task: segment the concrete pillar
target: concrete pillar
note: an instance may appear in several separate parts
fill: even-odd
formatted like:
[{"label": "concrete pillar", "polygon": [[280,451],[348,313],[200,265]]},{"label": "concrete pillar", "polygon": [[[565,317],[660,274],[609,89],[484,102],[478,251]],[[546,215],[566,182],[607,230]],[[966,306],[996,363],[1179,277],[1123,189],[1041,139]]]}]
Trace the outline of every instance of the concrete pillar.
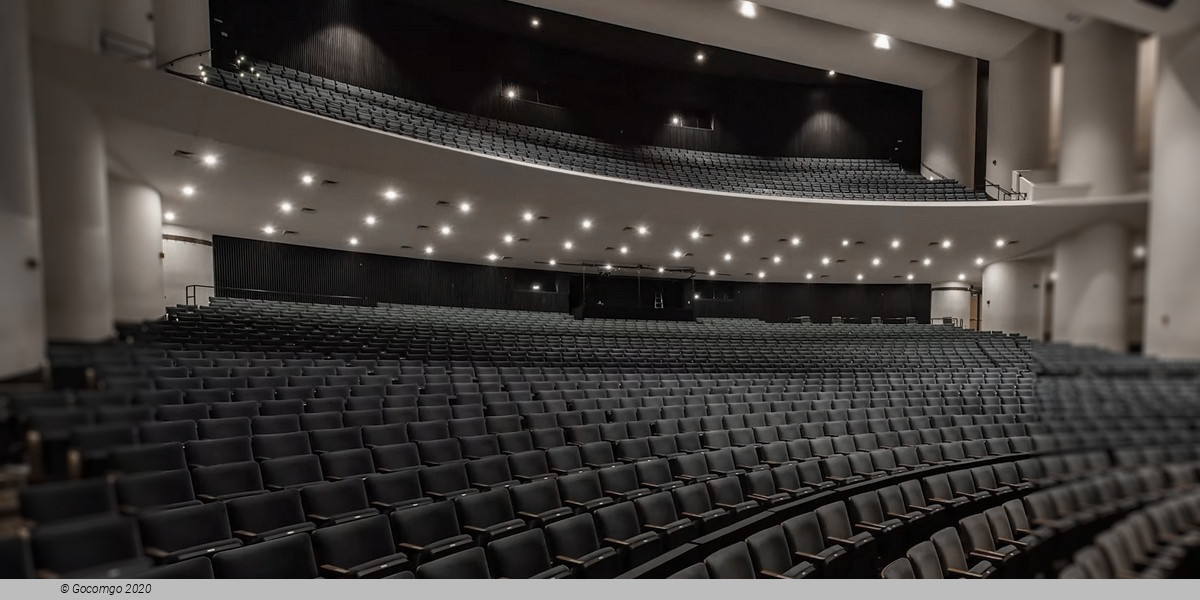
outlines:
[{"label": "concrete pillar", "polygon": [[940,323],[940,319],[944,317],[952,317],[960,320],[964,328],[970,327],[971,309],[971,289],[970,284],[962,282],[952,282],[933,285],[931,293],[931,320],[935,323]]},{"label": "concrete pillar", "polygon": [[110,236],[113,269],[114,317],[118,323],[136,323],[160,318],[164,313],[162,251],[162,203],[158,192],[152,188],[109,174],[109,196]]},{"label": "concrete pillar", "polygon": [[175,61],[171,69],[189,74],[197,73],[199,65],[211,65],[211,49],[209,3],[205,1],[187,0],[152,0],[154,32],[154,38],[156,42],[157,65],[160,69]]},{"label": "concrete pillar", "polygon": [[1053,313],[1053,340],[1081,345],[1095,346],[1119,352],[1127,352],[1126,326],[1128,295],[1129,234],[1121,225],[1103,222],[1059,242],[1055,248],[1055,271],[1057,275],[1055,287]]},{"label": "concrete pillar", "polygon": [[101,121],[87,102],[49,74],[38,73],[34,76],[36,108],[37,153],[41,204],[41,233],[45,265],[44,273],[47,335],[51,341],[96,342],[111,338],[114,322],[107,194],[106,149]]},{"label": "concrete pillar", "polygon": [[1061,123],[1060,178],[1061,183],[1091,183],[1091,196],[1122,195],[1135,190],[1135,168],[1134,164],[1138,34],[1130,30],[1101,21],[1092,21],[1064,34],[1063,53],[1064,73]]},{"label": "concrete pillar", "polygon": [[1045,264],[1041,261],[1007,261],[990,264],[983,270],[981,318],[984,330],[1018,334],[1034,339],[1041,339],[1044,320],[1044,297],[1043,280],[1046,274]]},{"label": "concrete pillar", "polygon": [[923,91],[922,142],[922,162],[931,169],[945,176],[959,181],[969,187],[974,185],[975,103],[976,83],[976,62],[972,59],[963,58],[961,66],[942,82]]},{"label": "concrete pillar", "polygon": [[4,91],[0,95],[0,158],[0,380],[33,372],[42,366],[46,342],[43,307],[42,272],[35,145],[33,93],[31,75],[28,0],[12,0],[0,3],[0,72],[5,74]]},{"label": "concrete pillar", "polygon": [[1156,101],[1146,276],[1146,294],[1144,350],[1147,354],[1168,358],[1200,359],[1200,279],[1197,275],[1196,256],[1200,255],[1200,202],[1196,193],[1200,188],[1200,171],[1196,159],[1200,154],[1200,30],[1194,29],[1187,33],[1161,38],[1160,43],[1160,75]]},{"label": "concrete pillar", "polygon": [[1053,38],[1050,32],[1039,29],[1006,56],[990,63],[989,86],[987,156],[987,179],[1008,189],[1014,189],[1013,170],[1041,169],[1047,166],[1050,143],[1051,70],[1053,59]]},{"label": "concrete pillar", "polygon": [[[185,287],[194,284],[211,286],[214,282],[212,236],[200,231],[173,225],[163,225],[162,230],[162,243],[163,261],[162,265],[164,306],[172,306],[185,303]],[[198,289],[197,294],[199,304],[206,304],[213,293],[211,289]]]}]

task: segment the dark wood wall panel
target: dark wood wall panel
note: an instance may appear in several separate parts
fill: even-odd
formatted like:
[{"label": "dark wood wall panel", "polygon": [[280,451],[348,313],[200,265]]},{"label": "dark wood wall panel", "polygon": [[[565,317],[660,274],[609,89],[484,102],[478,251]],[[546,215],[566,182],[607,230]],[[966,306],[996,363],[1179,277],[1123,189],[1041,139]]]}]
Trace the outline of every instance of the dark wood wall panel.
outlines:
[{"label": "dark wood wall panel", "polygon": [[[829,79],[825,71],[712,48],[712,59],[701,68],[691,62],[696,44],[560,14],[538,11],[548,23],[535,34],[527,27],[532,8],[503,0],[210,0],[212,16],[220,21],[211,29],[217,64],[241,54],[446,108],[527,124],[597,137],[614,143],[653,144],[690,149],[776,156],[891,158],[913,169],[920,163],[921,91],[839,75]],[[675,111],[700,111],[713,116],[714,129],[690,129],[667,125]],[[542,104],[505,99],[503,89],[537,90]]]}]

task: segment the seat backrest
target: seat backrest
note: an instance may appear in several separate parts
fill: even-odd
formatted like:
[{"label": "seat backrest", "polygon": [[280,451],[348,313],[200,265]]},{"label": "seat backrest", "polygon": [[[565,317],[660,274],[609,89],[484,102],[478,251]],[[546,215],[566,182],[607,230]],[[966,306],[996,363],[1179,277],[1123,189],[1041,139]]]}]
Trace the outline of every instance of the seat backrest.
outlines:
[{"label": "seat backrest", "polygon": [[719,579],[755,579],[755,570],[747,544],[743,541],[730,545],[715,552],[706,557],[703,562],[708,571],[710,578]]},{"label": "seat backrest", "polygon": [[826,547],[825,536],[821,529],[820,523],[816,514],[809,512],[785,520],[782,524],[782,529],[790,547],[793,552],[804,552],[810,554],[820,554]]},{"label": "seat backrest", "polygon": [[854,536],[845,504],[841,502],[835,502],[818,507],[815,512],[820,523],[821,530],[826,537],[848,539]]},{"label": "seat backrest", "polygon": [[349,568],[378,559],[390,556],[397,552],[387,517],[382,515],[378,515],[319,529],[311,534],[313,548],[319,564],[327,564],[344,568]]},{"label": "seat backrest", "polygon": [[401,544],[405,543],[420,547],[445,539],[460,536],[459,523],[453,503],[442,501],[392,512],[390,516],[396,543]]},{"label": "seat backrest", "polygon": [[225,506],[221,503],[211,503],[200,505],[153,512],[140,515],[138,519],[142,542],[147,549],[154,548],[170,552],[202,545],[208,543],[227,540],[233,537]]},{"label": "seat backrest", "polygon": [[539,529],[532,529],[493,541],[486,546],[489,562],[494,569],[497,577],[515,579],[528,579],[548,570],[551,566],[549,551],[543,532]]},{"label": "seat backrest", "polygon": [[966,555],[958,532],[951,526],[934,533],[930,540],[936,547],[939,559],[944,569],[951,569],[968,570]]},{"label": "seat backrest", "polygon": [[905,553],[910,562],[917,578],[922,579],[942,579],[946,577],[935,546],[931,541],[922,541],[911,548]]},{"label": "seat backrest", "polygon": [[776,526],[753,534],[745,540],[750,553],[755,571],[759,572],[766,571],[781,574],[787,571],[793,566],[788,542],[782,527]]},{"label": "seat backrest", "polygon": [[882,579],[916,579],[917,577],[912,562],[906,557],[901,557],[884,567],[881,572]]},{"label": "seat backrest", "polygon": [[416,569],[417,578],[422,579],[491,579],[485,550],[481,548],[470,548],[423,564]]},{"label": "seat backrest", "polygon": [[306,535],[291,535],[276,539],[218,553],[211,558],[214,574],[219,578],[278,579],[315,578],[318,574],[310,537]]}]

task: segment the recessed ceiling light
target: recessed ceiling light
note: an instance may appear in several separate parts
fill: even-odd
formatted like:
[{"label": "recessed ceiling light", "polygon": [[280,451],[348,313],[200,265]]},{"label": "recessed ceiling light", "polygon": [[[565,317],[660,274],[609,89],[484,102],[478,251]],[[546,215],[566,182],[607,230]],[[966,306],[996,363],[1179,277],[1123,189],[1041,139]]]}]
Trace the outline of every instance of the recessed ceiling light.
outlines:
[{"label": "recessed ceiling light", "polygon": [[864,275],[860,273],[861,274],[857,274],[856,278],[858,281],[862,281],[864,279]]},{"label": "recessed ceiling light", "polygon": [[350,237],[348,241],[349,241],[349,245],[354,246],[358,246],[359,242],[358,238],[354,237]]},{"label": "recessed ceiling light", "polygon": [[758,278],[761,279],[765,278],[766,277],[766,273],[762,271],[761,270],[758,274]]},{"label": "recessed ceiling light", "polygon": [[708,273],[710,277],[712,277],[716,276],[717,273],[716,270],[710,269]]},{"label": "recessed ceiling light", "polygon": [[527,222],[532,222],[535,218],[535,214],[529,211],[527,211],[522,214],[522,219]]},{"label": "recessed ceiling light", "polygon": [[878,49],[885,50],[889,50],[891,47],[891,39],[889,36],[882,34],[876,34],[874,40],[874,47]]},{"label": "recessed ceiling light", "polygon": [[509,99],[515,99],[517,96],[517,92],[515,88],[508,88],[505,92],[505,96]]},{"label": "recessed ceiling light", "polygon": [[1138,259],[1142,259],[1146,257],[1147,253],[1147,249],[1145,245],[1139,244],[1133,248],[1133,256]]},{"label": "recessed ceiling light", "polygon": [[997,248],[1001,248],[1007,244],[1007,241],[1003,239],[997,239],[995,243],[995,244]]},{"label": "recessed ceiling light", "polygon": [[937,5],[944,8],[953,8],[956,4],[955,0],[937,0]]},{"label": "recessed ceiling light", "polygon": [[739,3],[739,13],[746,18],[752,19],[757,17],[757,5],[753,2],[744,0]]},{"label": "recessed ceiling light", "polygon": [[894,249],[897,249],[901,247],[901,240],[897,239],[893,239],[891,243],[891,247]]},{"label": "recessed ceiling light", "polygon": [[540,284],[534,283],[532,286],[532,290],[535,291],[540,291],[541,287]]},{"label": "recessed ceiling light", "polygon": [[540,27],[541,23],[539,18],[533,16],[530,20],[530,26],[535,29]]},{"label": "recessed ceiling light", "polygon": [[548,261],[549,266],[555,266],[557,265],[557,261],[553,258]]},{"label": "recessed ceiling light", "polygon": [[163,215],[164,220],[168,222],[173,222],[176,218],[176,213],[172,211],[166,211]]},{"label": "recessed ceiling light", "polygon": [[440,229],[440,233],[445,236],[449,236],[452,232],[452,228],[451,227],[447,225],[443,225]]},{"label": "recessed ceiling light", "polygon": [[627,255],[629,250],[627,246],[621,246],[619,249],[620,254],[625,255],[626,253]]},{"label": "recessed ceiling light", "polygon": [[962,281],[966,280],[966,274],[964,273],[960,273],[958,277],[959,280]]},{"label": "recessed ceiling light", "polygon": [[384,196],[386,200],[391,201],[396,201],[399,197],[399,193],[394,189],[389,189],[384,192]]},{"label": "recessed ceiling light", "polygon": [[907,275],[907,280],[911,281],[915,278],[914,274],[911,274],[911,273]]},{"label": "recessed ceiling light", "polygon": [[494,253],[489,253],[491,254],[487,255],[487,259],[494,262],[498,260],[500,256]]},{"label": "recessed ceiling light", "polygon": [[690,238],[693,240],[699,240],[702,236],[701,232],[698,230],[693,230],[690,234]]},{"label": "recessed ceiling light", "polygon": [[671,124],[677,126],[681,125],[681,119],[682,118],[677,115],[673,115],[671,118]]},{"label": "recessed ceiling light", "polygon": [[814,274],[811,272],[807,272],[805,278],[806,276],[806,279],[810,280],[814,278]]},{"label": "recessed ceiling light", "polygon": [[460,212],[466,214],[471,212],[472,206],[469,202],[460,202],[459,208]]},{"label": "recessed ceiling light", "polygon": [[948,239],[942,242],[941,247],[944,249],[950,249],[953,245],[952,241]]},{"label": "recessed ceiling light", "polygon": [[792,238],[791,241],[792,246],[800,246],[802,242],[801,238],[797,236]]},{"label": "recessed ceiling light", "polygon": [[682,257],[684,253],[680,250],[677,249],[672,252],[672,257],[677,259],[682,258]]},{"label": "recessed ceiling light", "polygon": [[369,226],[374,226],[377,222],[376,216],[369,215],[364,218],[364,223]]},{"label": "recessed ceiling light", "polygon": [[707,57],[703,51],[698,51],[694,56],[695,62],[700,63],[704,63]]},{"label": "recessed ceiling light", "polygon": [[646,235],[650,232],[649,231],[648,227],[644,226],[638,226],[637,229],[637,233],[640,235]]},{"label": "recessed ceiling light", "polygon": [[509,244],[513,243],[514,239],[514,237],[510,234],[504,234],[503,239],[504,243]]},{"label": "recessed ceiling light", "polygon": [[572,250],[573,248],[573,242],[569,240],[566,240],[563,245],[564,249],[568,250]]},{"label": "recessed ceiling light", "polygon": [[593,226],[593,222],[589,219],[584,219],[581,223],[581,227],[586,230],[590,230]]},{"label": "recessed ceiling light", "polygon": [[294,206],[290,202],[284,201],[279,206],[281,212],[288,214],[292,212]]},{"label": "recessed ceiling light", "polygon": [[742,235],[741,240],[744,243],[750,243],[752,239],[751,235],[747,233]]},{"label": "recessed ceiling light", "polygon": [[782,258],[777,255],[772,258],[773,263],[778,264],[782,262]]},{"label": "recessed ceiling light", "polygon": [[262,228],[262,232],[269,235],[274,234],[276,230],[275,229],[272,225],[267,225]]},{"label": "recessed ceiling light", "polygon": [[985,259],[982,257],[977,257],[975,261],[976,266],[981,266],[985,263]]},{"label": "recessed ceiling light", "polygon": [[698,300],[701,297],[699,293],[695,293],[697,294],[694,294],[694,299]]},{"label": "recessed ceiling light", "polygon": [[613,269],[613,265],[611,264],[606,264],[604,267],[605,270],[611,270]]},{"label": "recessed ceiling light", "polygon": [[843,239],[841,244],[844,248],[850,246],[851,242],[849,239]]},{"label": "recessed ceiling light", "polygon": [[923,261],[923,266],[927,267],[931,266],[933,260],[929,258],[925,258]]},{"label": "recessed ceiling light", "polygon": [[872,260],[872,265],[876,267],[880,266],[882,262],[880,258],[877,257]]},{"label": "recessed ceiling light", "polygon": [[186,185],[181,188],[181,193],[186,197],[191,197],[195,194],[196,190],[194,186]]},{"label": "recessed ceiling light", "polygon": [[829,257],[823,257],[821,260],[821,264],[824,266],[828,266],[831,262],[831,258]]},{"label": "recessed ceiling light", "polygon": [[207,166],[212,167],[218,164],[219,160],[216,155],[210,154],[205,154],[202,159],[202,163]]},{"label": "recessed ceiling light", "polygon": [[303,174],[301,178],[301,182],[305,185],[312,185],[315,180],[313,175],[309,174]]},{"label": "recessed ceiling light", "polygon": [[733,257],[734,256],[730,253],[725,253],[723,257],[724,261],[728,262],[732,261]]},{"label": "recessed ceiling light", "polygon": [[838,73],[834,70],[830,70],[827,72],[827,76],[833,78],[831,77],[835,77],[837,74]]},{"label": "recessed ceiling light", "polygon": [[659,267],[657,270],[658,273],[661,274],[665,272],[665,268],[663,267]]},{"label": "recessed ceiling light", "polygon": [[424,252],[426,255],[430,255],[434,253],[434,247],[430,245],[431,246],[427,246],[424,248]]}]

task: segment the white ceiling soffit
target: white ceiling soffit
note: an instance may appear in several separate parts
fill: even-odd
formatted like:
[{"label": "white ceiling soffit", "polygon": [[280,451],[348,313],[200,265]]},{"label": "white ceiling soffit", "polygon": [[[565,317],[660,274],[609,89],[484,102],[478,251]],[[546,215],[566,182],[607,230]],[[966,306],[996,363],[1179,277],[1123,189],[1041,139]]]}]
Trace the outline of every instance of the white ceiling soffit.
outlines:
[{"label": "white ceiling soffit", "polygon": [[[782,11],[760,11],[759,18],[749,19],[739,16],[736,3],[724,0],[518,0],[523,4],[695,42],[703,45],[727,49],[922,90],[940,83],[963,64],[965,58],[961,55],[919,44],[895,40],[889,52],[873,48],[874,33]],[[830,4],[850,4],[844,0],[828,0]]]},{"label": "white ceiling soffit", "polygon": [[[418,258],[432,245],[434,259],[485,265],[493,252],[503,266],[546,269],[550,260],[693,268],[705,279],[713,268],[719,280],[780,281],[840,282],[903,283],[911,272],[916,282],[979,281],[982,264],[1014,258],[1096,222],[1117,221],[1136,231],[1145,227],[1145,201],[1097,201],[1042,206],[1029,203],[913,203],[822,201],[724,194],[616,180],[527,165],[433,145],[289,109],[106,58],[34,40],[34,64],[39,73],[53,73],[83,94],[108,121],[107,142],[112,156],[163,195],[164,208],[177,214],[176,224],[217,234]],[[206,167],[197,157],[210,152],[220,157],[216,167]],[[400,196],[390,203],[383,192],[394,187]],[[173,156],[177,149],[195,153],[190,160]],[[303,173],[313,174],[315,185],[302,185]],[[196,187],[191,198],[180,193],[183,186]],[[469,214],[458,210],[463,201],[472,203]],[[293,204],[290,213],[279,210],[283,201]],[[272,236],[261,231],[268,223],[277,231]],[[526,210],[543,219],[524,220]],[[441,235],[441,226],[450,226],[452,235]]]},{"label": "white ceiling soffit", "polygon": [[[851,1],[809,0],[758,0],[759,5],[865,31],[884,33],[899,39],[968,56],[992,60],[1006,56],[1020,43],[1036,30],[1031,24],[996,13],[964,5],[958,5],[949,9],[938,6],[934,0],[855,0]],[[773,13],[761,10],[758,19],[773,19]]]},{"label": "white ceiling soffit", "polygon": [[959,2],[1061,31],[1068,31],[1078,26],[1090,18],[1098,18],[1145,33],[1166,34],[1178,33],[1200,25],[1200,3],[1195,0],[1177,0],[1170,8],[1165,10],[1138,0],[959,0]]}]

